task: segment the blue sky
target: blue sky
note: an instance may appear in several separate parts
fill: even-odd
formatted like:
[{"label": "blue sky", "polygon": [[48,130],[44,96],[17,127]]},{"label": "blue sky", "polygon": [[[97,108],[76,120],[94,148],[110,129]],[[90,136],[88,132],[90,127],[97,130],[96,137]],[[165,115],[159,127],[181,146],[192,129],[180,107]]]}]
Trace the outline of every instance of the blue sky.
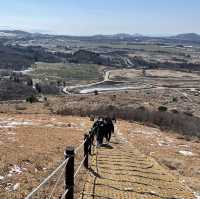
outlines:
[{"label": "blue sky", "polygon": [[58,34],[79,35],[106,34],[119,33],[125,33],[158,34],[172,34],[190,32],[200,33],[200,0],[8,0],[0,2],[0,29],[4,28],[21,29],[36,32],[46,32]]}]

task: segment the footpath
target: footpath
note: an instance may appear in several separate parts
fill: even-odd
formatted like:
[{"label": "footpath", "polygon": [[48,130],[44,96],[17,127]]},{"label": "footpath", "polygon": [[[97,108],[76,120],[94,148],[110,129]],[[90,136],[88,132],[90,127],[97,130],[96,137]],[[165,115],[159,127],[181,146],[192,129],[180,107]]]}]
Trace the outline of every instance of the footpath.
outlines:
[{"label": "footpath", "polygon": [[80,199],[195,199],[195,195],[181,183],[177,177],[171,175],[170,172],[161,166],[153,159],[149,157],[142,154],[135,148],[130,144],[123,138],[115,135],[112,140],[109,146],[102,147],[97,149],[93,152],[92,162],[90,163],[91,167],[85,180],[84,190],[82,192]]}]

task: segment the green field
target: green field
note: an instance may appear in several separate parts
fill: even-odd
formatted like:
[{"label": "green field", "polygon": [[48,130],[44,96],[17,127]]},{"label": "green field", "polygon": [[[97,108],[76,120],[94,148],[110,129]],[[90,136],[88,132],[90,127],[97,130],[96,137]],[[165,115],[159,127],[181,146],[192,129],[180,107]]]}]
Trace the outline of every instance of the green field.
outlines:
[{"label": "green field", "polygon": [[77,81],[75,80],[82,81],[95,81],[101,79],[102,79],[103,67],[98,65],[90,64],[81,64],[61,63],[49,63],[37,62],[32,68],[34,69],[28,74],[31,75],[33,79],[45,80],[54,81],[60,80],[69,81]]}]

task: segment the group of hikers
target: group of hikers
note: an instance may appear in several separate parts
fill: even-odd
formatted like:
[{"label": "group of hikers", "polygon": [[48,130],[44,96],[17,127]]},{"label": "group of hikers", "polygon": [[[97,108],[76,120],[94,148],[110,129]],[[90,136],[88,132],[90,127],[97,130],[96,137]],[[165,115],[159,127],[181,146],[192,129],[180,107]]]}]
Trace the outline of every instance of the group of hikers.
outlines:
[{"label": "group of hikers", "polygon": [[114,126],[113,121],[117,122],[116,121],[115,119],[111,119],[110,117],[100,117],[94,122],[91,132],[96,136],[97,146],[97,147],[101,147],[103,144],[104,138],[106,139],[107,143],[108,145],[111,139],[112,133],[114,133]]}]

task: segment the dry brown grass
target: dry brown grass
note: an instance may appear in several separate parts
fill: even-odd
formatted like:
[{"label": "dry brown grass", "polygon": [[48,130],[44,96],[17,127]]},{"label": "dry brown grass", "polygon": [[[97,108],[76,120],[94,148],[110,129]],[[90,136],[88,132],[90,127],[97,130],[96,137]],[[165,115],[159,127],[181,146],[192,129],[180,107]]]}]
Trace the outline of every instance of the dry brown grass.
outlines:
[{"label": "dry brown grass", "polygon": [[[22,114],[18,115],[14,114],[1,114],[0,117],[1,121],[9,120],[10,124],[14,122],[32,121],[32,125],[28,126],[24,125],[20,125],[15,127],[8,127],[0,128],[0,151],[1,155],[0,160],[0,175],[5,177],[3,181],[0,181],[0,198],[7,199],[14,198],[16,199],[23,198],[45,178],[64,158],[64,151],[67,146],[78,146],[83,140],[83,134],[87,132],[90,127],[90,123],[89,118],[67,117],[46,115],[38,114],[39,115],[31,114]],[[11,177],[8,177],[9,172],[15,165],[19,166],[22,170],[21,174],[14,173]],[[20,183],[20,187],[17,191],[12,191],[13,187],[16,183]]]},{"label": "dry brown grass", "polygon": [[161,111],[157,110],[160,106],[156,108],[150,107],[140,106],[138,101],[136,97],[132,99],[125,96],[111,94],[109,95],[101,94],[97,96],[82,96],[70,97],[70,96],[58,101],[52,101],[52,107],[53,113],[61,115],[69,115],[84,116],[97,115],[95,116],[103,115],[116,116],[116,118],[132,121],[136,121],[144,123],[153,124],[158,126],[164,130],[172,131],[188,136],[193,136],[200,137],[200,118],[186,114],[182,112],[175,113],[171,111]]},{"label": "dry brown grass", "polygon": [[[128,141],[130,143],[136,148],[147,155],[149,155],[171,172],[174,175],[178,176],[178,178],[188,186],[195,192],[200,192],[200,176],[199,172],[200,158],[200,145],[198,139],[192,139],[189,141],[180,138],[179,134],[173,134],[166,132],[162,131],[158,128],[145,126],[138,123],[131,123],[123,121],[118,121],[118,127],[120,131],[123,135]],[[189,151],[193,153],[193,156],[185,156],[178,151]]]}]

